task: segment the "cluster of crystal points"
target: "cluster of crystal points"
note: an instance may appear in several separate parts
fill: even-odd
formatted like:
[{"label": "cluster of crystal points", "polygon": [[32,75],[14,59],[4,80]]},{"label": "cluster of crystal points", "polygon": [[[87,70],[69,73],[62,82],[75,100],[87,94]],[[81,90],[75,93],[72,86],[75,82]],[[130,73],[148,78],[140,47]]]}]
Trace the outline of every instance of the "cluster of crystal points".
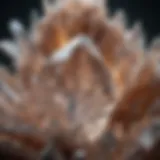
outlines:
[{"label": "cluster of crystal points", "polygon": [[159,151],[160,149],[160,72],[159,67],[160,53],[160,43],[159,38],[155,39],[149,47],[145,47],[145,40],[139,21],[131,28],[126,28],[126,20],[123,11],[118,11],[111,17],[106,9],[104,0],[61,0],[52,2],[48,0],[43,0],[44,17],[40,17],[34,10],[31,14],[31,21],[30,28],[26,30],[24,26],[17,20],[12,19],[8,25],[9,29],[13,36],[13,40],[0,40],[0,49],[12,58],[16,71],[13,75],[5,67],[0,67],[0,159],[35,160],[77,160],[81,159],[86,160],[133,160],[137,159],[142,160],[156,160],[160,159]]}]

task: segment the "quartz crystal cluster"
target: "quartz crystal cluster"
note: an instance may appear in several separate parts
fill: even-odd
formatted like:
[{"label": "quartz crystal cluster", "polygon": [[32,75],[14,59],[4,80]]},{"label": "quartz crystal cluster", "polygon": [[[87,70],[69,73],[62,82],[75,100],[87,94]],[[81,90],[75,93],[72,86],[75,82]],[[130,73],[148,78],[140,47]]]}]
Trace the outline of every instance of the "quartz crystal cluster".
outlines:
[{"label": "quartz crystal cluster", "polygon": [[62,0],[56,1],[42,0],[43,12],[43,16],[40,16],[36,11],[32,11],[30,17],[30,24],[29,28],[25,27],[18,19],[11,19],[7,26],[12,35],[12,40],[4,39],[0,41],[0,51],[3,52],[12,59],[13,65],[15,72],[11,73],[8,69],[2,66],[0,68],[0,159],[13,160],[160,160],[160,67],[160,42],[159,38],[155,38],[151,45],[146,46],[142,28],[140,22],[135,23],[132,28],[128,28],[124,12],[119,10],[112,16],[106,7],[107,3],[103,0]]}]

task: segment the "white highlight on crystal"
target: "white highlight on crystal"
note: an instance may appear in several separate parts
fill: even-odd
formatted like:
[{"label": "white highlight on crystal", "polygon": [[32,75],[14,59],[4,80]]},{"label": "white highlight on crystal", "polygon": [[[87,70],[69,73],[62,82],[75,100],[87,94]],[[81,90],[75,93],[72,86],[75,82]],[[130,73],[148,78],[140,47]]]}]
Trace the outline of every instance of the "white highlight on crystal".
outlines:
[{"label": "white highlight on crystal", "polygon": [[149,149],[153,146],[154,142],[154,141],[150,132],[147,132],[143,134],[140,139],[140,143],[144,148]]},{"label": "white highlight on crystal", "polygon": [[14,19],[10,21],[9,24],[9,29],[10,31],[16,39],[24,33],[24,27],[21,22],[15,19]]},{"label": "white highlight on crystal", "polygon": [[105,127],[106,121],[107,121],[106,117],[102,116],[104,117],[102,117],[97,120],[93,122],[95,123],[90,123],[84,124],[84,131],[86,134],[88,139],[92,142],[96,141],[103,132],[103,131]]},{"label": "white highlight on crystal", "polygon": [[115,27],[119,30],[124,32],[126,28],[127,24],[127,19],[124,11],[122,10],[117,10],[113,16],[110,20],[109,22],[108,20],[108,24],[109,24],[114,27]]},{"label": "white highlight on crystal", "polygon": [[72,55],[73,54],[75,49],[78,47],[84,46],[87,50],[88,49],[90,54],[94,57],[95,57],[100,60],[103,60],[103,57],[102,56],[95,45],[93,43],[91,39],[86,36],[80,35],[74,38],[66,45],[61,49],[59,50],[55,53],[53,53],[53,55],[50,60],[52,61],[50,62],[57,63],[61,63],[68,60]]},{"label": "white highlight on crystal", "polygon": [[132,28],[125,33],[124,37],[126,41],[127,42],[134,47],[144,49],[145,47],[145,40],[144,35],[142,31],[142,24],[139,22],[137,22]]},{"label": "white highlight on crystal", "polygon": [[19,58],[19,50],[17,44],[15,42],[7,40],[3,40],[1,41],[0,42],[0,49],[4,51],[7,55],[15,60]]}]

